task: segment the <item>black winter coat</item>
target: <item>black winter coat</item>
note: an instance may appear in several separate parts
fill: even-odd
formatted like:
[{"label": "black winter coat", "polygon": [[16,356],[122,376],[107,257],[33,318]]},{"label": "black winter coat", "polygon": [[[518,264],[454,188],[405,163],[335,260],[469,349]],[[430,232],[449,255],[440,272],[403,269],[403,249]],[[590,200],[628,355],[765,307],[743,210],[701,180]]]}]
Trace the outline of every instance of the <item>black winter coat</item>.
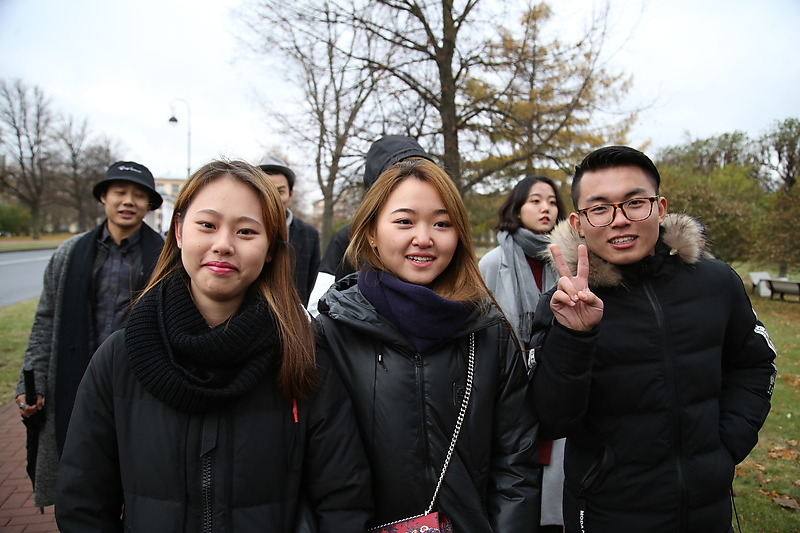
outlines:
[{"label": "black winter coat", "polygon": [[540,494],[539,466],[536,462],[537,425],[530,405],[525,400],[526,389],[524,364],[498,311],[483,315],[477,309],[451,339],[421,355],[392,323],[379,314],[358,289],[355,275],[340,280],[320,301],[320,319],[329,354],[352,397],[359,427],[372,471],[375,512],[372,527],[423,513],[430,503],[452,437],[465,388],[470,334],[475,333],[475,359],[474,382],[467,414],[435,507],[449,516],[457,533],[534,531],[539,522],[538,505]]},{"label": "black winter coat", "polygon": [[313,288],[320,264],[320,247],[319,234],[315,228],[301,219],[294,217],[289,227],[289,241],[294,251],[295,268],[294,273],[295,284],[303,305],[307,307],[310,294]]},{"label": "black winter coat", "polygon": [[[211,499],[208,503],[213,519],[213,532],[293,532],[301,485],[306,486],[311,504],[317,509],[321,532],[362,531],[370,512],[369,475],[348,398],[336,375],[321,368],[320,376],[325,385],[307,400],[298,402],[296,423],[292,405],[285,400],[271,378],[247,395],[222,408],[202,414],[185,415],[148,394],[131,372],[123,331],[116,332],[103,344],[91,361],[79,391],[58,476],[57,519],[61,532],[203,532],[202,474],[210,472]],[[214,446],[212,464],[202,465],[201,453]]]},{"label": "black winter coat", "polygon": [[[670,214],[664,222],[655,255],[621,269],[590,254],[590,288],[604,301],[604,316],[593,332],[574,332],[555,323],[549,307],[550,291],[537,310],[536,364],[532,389],[543,432],[552,437],[567,436],[565,467],[566,481],[564,512],[567,531],[581,531],[581,510],[583,527],[590,533],[631,531],[723,533],[731,530],[730,490],[736,464],[744,459],[757,441],[757,434],[766,417],[775,376],[774,349],[762,324],[756,318],[740,278],[727,264],[702,255],[704,239],[694,218]],[[551,234],[574,271],[580,238],[565,224]]]}]

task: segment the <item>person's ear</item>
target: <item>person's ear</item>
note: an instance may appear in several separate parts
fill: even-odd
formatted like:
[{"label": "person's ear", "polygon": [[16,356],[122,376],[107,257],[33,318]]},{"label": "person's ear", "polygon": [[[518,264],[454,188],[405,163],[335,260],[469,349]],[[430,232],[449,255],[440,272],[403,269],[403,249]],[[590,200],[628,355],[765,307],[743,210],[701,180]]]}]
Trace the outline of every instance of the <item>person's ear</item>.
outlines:
[{"label": "person's ear", "polygon": [[179,217],[180,213],[175,213],[174,218],[175,235],[177,246],[180,250],[182,246],[182,234],[183,224]]},{"label": "person's ear", "polygon": [[584,237],[584,235],[581,223],[580,214],[575,212],[571,212],[569,216],[569,223],[572,228],[582,237]]},{"label": "person's ear", "polygon": [[663,222],[667,214],[667,199],[664,197],[660,197],[657,201],[658,208],[659,222]]}]

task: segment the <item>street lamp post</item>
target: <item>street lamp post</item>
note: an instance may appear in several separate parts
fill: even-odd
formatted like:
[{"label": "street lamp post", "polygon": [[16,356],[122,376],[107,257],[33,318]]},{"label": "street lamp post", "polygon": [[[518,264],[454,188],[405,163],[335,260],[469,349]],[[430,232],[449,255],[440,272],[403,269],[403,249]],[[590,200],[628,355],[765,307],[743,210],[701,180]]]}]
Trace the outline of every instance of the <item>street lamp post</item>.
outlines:
[{"label": "street lamp post", "polygon": [[191,114],[188,102],[180,98],[175,98],[171,104],[172,110],[172,115],[168,121],[173,124],[177,124],[178,120],[175,115],[174,108],[174,102],[177,101],[181,102],[186,105],[187,111],[187,177],[189,177],[191,173]]}]

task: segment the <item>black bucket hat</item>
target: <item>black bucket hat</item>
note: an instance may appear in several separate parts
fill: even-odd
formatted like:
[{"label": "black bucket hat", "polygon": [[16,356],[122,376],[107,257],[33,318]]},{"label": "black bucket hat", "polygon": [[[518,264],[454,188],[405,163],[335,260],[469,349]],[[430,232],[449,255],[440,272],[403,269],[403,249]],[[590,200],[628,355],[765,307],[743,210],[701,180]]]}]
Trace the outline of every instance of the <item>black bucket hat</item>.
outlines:
[{"label": "black bucket hat", "polygon": [[94,197],[99,201],[111,182],[119,180],[133,182],[147,189],[150,197],[150,210],[154,210],[161,206],[163,200],[161,196],[155,188],[155,184],[153,176],[147,167],[138,163],[129,161],[119,161],[112,164],[108,169],[103,179],[95,185],[92,192]]}]

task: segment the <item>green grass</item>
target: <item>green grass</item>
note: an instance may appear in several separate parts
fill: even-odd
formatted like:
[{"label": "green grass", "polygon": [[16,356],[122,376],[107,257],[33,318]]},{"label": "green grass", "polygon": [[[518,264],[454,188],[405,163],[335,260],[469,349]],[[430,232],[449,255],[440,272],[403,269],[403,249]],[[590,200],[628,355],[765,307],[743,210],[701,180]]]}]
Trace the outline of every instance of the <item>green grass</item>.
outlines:
[{"label": "green grass", "polygon": [[52,234],[42,235],[40,240],[34,241],[30,237],[26,236],[8,237],[0,238],[0,251],[15,251],[39,249],[55,248],[65,240],[71,236],[71,234]]},{"label": "green grass", "polygon": [[15,391],[30,331],[33,321],[33,317],[38,301],[38,297],[26,301],[0,308],[0,405],[3,405],[15,397]]},{"label": "green grass", "polygon": [[744,533],[800,532],[800,470],[798,460],[800,453],[800,305],[795,301],[773,301],[755,296],[753,300],[754,307],[768,330],[778,352],[778,374],[773,395],[771,411],[760,433],[758,444],[743,463],[738,466],[734,484],[737,512]]},{"label": "green grass", "polygon": [[[764,264],[753,262],[738,262],[730,264],[734,269],[744,279],[749,288],[749,278],[748,273],[752,272],[767,271],[772,277],[777,277],[779,273],[779,267],[775,264]],[[800,265],[796,264],[789,264],[787,270],[787,277],[790,279],[800,279]]]},{"label": "green grass", "polygon": [[[745,461],[737,467],[737,475],[734,483],[737,510],[743,533],[781,533],[800,532],[800,510],[789,507],[800,503],[800,471],[798,457],[800,453],[800,303],[774,300],[753,296],[753,306],[768,329],[779,354],[777,361],[779,372],[775,387],[771,411],[761,432],[759,442]],[[38,298],[0,308],[0,383],[4,392],[0,395],[0,402],[5,403],[13,397],[19,371]]]}]

